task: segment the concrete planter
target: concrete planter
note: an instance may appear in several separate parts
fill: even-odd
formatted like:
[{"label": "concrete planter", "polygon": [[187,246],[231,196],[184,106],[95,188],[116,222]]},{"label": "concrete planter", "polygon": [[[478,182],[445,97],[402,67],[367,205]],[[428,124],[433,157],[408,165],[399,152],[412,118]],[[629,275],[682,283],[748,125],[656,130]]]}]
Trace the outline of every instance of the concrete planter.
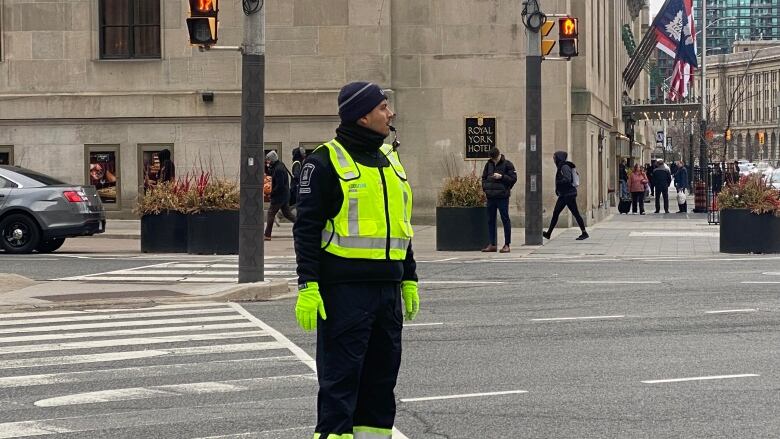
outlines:
[{"label": "concrete planter", "polygon": [[759,215],[751,213],[748,209],[720,209],[720,252],[729,253],[780,253],[780,218],[770,214],[763,214]]},{"label": "concrete planter", "polygon": [[239,248],[239,211],[209,211],[188,215],[187,226],[187,253],[194,254],[238,254]]},{"label": "concrete planter", "polygon": [[489,236],[487,224],[487,207],[436,207],[436,251],[478,251],[489,244]]},{"label": "concrete planter", "polygon": [[188,230],[187,223],[187,215],[178,212],[166,211],[159,214],[153,215],[143,215],[141,218],[141,251],[145,253],[187,253],[187,234]]}]

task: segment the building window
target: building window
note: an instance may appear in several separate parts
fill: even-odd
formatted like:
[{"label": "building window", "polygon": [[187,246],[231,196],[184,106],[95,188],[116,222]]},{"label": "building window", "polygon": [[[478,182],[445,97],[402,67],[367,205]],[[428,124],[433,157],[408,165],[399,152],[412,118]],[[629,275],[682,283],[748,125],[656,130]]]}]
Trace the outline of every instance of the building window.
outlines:
[{"label": "building window", "polygon": [[14,165],[13,154],[13,146],[4,146],[0,145],[0,165]]},{"label": "building window", "polygon": [[87,145],[85,149],[87,160],[87,164],[86,168],[87,172],[87,184],[95,186],[102,203],[108,207],[118,207],[119,203],[120,186],[119,163],[119,145]]},{"label": "building window", "polygon": [[100,28],[100,59],[151,59],[160,58],[161,54],[160,21],[160,0],[99,0]]},{"label": "building window", "polygon": [[144,193],[149,189],[155,186],[160,176],[160,172],[162,165],[159,155],[162,151],[167,149],[170,153],[171,159],[175,163],[173,159],[174,155],[174,144],[138,144],[138,171],[139,193]]}]

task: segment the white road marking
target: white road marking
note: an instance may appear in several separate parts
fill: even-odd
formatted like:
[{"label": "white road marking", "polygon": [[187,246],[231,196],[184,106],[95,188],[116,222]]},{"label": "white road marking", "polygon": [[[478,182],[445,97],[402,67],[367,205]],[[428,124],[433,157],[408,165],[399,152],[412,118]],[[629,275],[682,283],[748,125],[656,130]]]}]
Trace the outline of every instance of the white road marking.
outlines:
[{"label": "white road marking", "polygon": [[776,276],[780,276],[780,272],[764,272],[763,275]]},{"label": "white road marking", "polygon": [[226,307],[218,307],[220,308],[184,310],[139,312],[134,313],[91,315],[66,316],[40,319],[24,319],[0,320],[0,326],[23,325],[29,324],[52,323],[59,323],[83,321],[114,320],[134,318],[145,318],[169,316],[197,315],[227,313],[232,311]]},{"label": "white road marking", "polygon": [[612,315],[608,316],[596,316],[574,317],[570,317],[548,318],[536,318],[530,320],[534,321],[559,321],[582,320],[594,320],[615,319],[624,318],[626,315]]},{"label": "white road marking", "polygon": [[780,281],[744,281],[740,283],[743,284],[780,284]]},{"label": "white road marking", "polygon": [[44,332],[66,330],[88,329],[122,327],[128,327],[193,323],[199,323],[223,321],[229,321],[244,320],[243,317],[236,315],[226,315],[222,316],[210,316],[204,317],[182,318],[163,319],[141,320],[121,321],[67,325],[36,326],[6,329],[0,329],[0,334],[14,333],[27,333]]},{"label": "white road marking", "polygon": [[[218,275],[238,275],[238,268],[228,271],[224,270],[206,270],[202,271],[184,270],[128,270],[119,270],[111,272],[112,275],[134,275],[132,274],[147,275],[151,274],[158,275],[174,275],[189,276],[201,274]],[[89,275],[84,277],[90,277]]]},{"label": "white road marking", "polygon": [[[227,304],[251,321],[256,323],[263,331],[269,334],[293,353],[293,354],[313,371],[316,372],[316,361],[302,349],[290,341],[289,339],[279,332],[266,324],[247,311],[237,303],[230,303]],[[393,426],[393,439],[410,439],[394,427]]]},{"label": "white road marking", "polygon": [[125,281],[140,281],[164,283],[167,282],[176,282],[182,280],[184,277],[159,276],[161,277],[147,276],[107,276],[89,275],[87,276],[78,276],[65,279],[55,279],[53,280],[82,281],[116,281],[120,282]]},{"label": "white road marking", "polygon": [[721,310],[709,311],[705,311],[706,314],[713,314],[732,313],[737,313],[756,312],[757,310],[758,309],[750,308],[746,308],[744,309],[739,309]]},{"label": "white road marking", "polygon": [[643,383],[649,384],[664,383],[681,382],[694,381],[707,380],[730,379],[734,378],[755,377],[761,376],[757,374],[738,374],[736,375],[730,375],[708,376],[696,377],[680,378],[672,379],[650,380],[640,381]]},{"label": "white road marking", "polygon": [[16,359],[0,361],[0,369],[9,369],[39,367],[55,365],[77,364],[121,361],[155,357],[164,356],[183,356],[204,355],[285,349],[286,347],[276,342],[255,342],[221,345],[188,347],[150,350],[115,352],[99,354],[94,354]]},{"label": "white road marking", "polygon": [[192,363],[182,363],[106,369],[31,375],[23,375],[4,377],[0,377],[0,388],[10,388],[82,382],[104,380],[136,379],[144,377],[157,377],[187,373],[195,373],[214,372],[219,373],[224,372],[226,367],[234,364],[254,367],[258,367],[261,363],[285,362],[289,360],[298,360],[293,355],[282,356],[247,358],[232,360],[222,360]]},{"label": "white road marking", "polygon": [[64,427],[57,426],[50,422],[45,421],[30,421],[6,423],[0,424],[0,439],[15,438],[29,436],[34,436],[47,435],[57,433],[70,433],[75,431]]},{"label": "white road marking", "polygon": [[444,323],[414,323],[408,324],[406,323],[402,326],[407,327],[413,327],[432,326],[437,326],[444,325]]},{"label": "white road marking", "polygon": [[38,407],[59,407],[63,406],[157,398],[212,393],[238,392],[255,389],[265,385],[269,382],[288,380],[316,380],[316,374],[312,373],[305,374],[285,375],[223,381],[187,383],[181,384],[114,389],[87,392],[61,396],[39,400],[33,404]]},{"label": "white road marking", "polygon": [[482,393],[463,394],[457,395],[435,396],[431,397],[409,398],[403,398],[399,400],[402,402],[415,402],[426,401],[441,400],[454,399],[467,398],[489,396],[494,396],[514,394],[521,394],[528,393],[528,391],[522,390],[513,390],[511,391],[490,392]]},{"label": "white road marking", "polygon": [[452,258],[447,258],[435,260],[425,261],[416,261],[419,263],[434,263],[447,262],[457,260],[460,258],[456,257],[450,257]]},{"label": "white road marking", "polygon": [[593,280],[589,281],[568,281],[569,283],[590,284],[661,284],[661,281],[643,281],[621,280]]},{"label": "white road marking", "polygon": [[277,433],[297,431],[299,430],[308,431],[316,428],[316,425],[307,425],[309,426],[295,427],[282,429],[266,430],[226,435],[213,436],[194,438],[195,439],[231,439],[252,438],[256,438],[260,435],[274,434]]},{"label": "white road marking", "polygon": [[719,237],[720,233],[716,231],[708,232],[682,231],[633,231],[635,232],[630,232],[629,237]]},{"label": "white road marking", "polygon": [[[4,319],[8,318],[39,317],[45,317],[75,315],[103,315],[111,313],[121,314],[122,313],[136,313],[147,308],[100,308],[102,309],[78,310],[42,311],[10,313],[0,313],[0,317]],[[194,308],[219,308],[228,310],[226,304],[215,302],[191,302],[193,303],[156,305],[150,309],[159,310],[165,310]],[[33,323],[38,319],[31,319],[30,322]]]},{"label": "white road marking", "polygon": [[239,322],[237,323],[229,323],[210,325],[170,326],[155,328],[127,329],[123,330],[90,332],[62,333],[8,337],[4,337],[0,338],[0,344],[5,343],[33,341],[74,339],[83,338],[151,334],[183,332],[231,329],[254,327],[255,325],[250,322]]},{"label": "white road marking", "polygon": [[449,284],[458,285],[491,284],[504,284],[507,282],[499,281],[482,281],[478,280],[472,281],[437,281],[433,280],[427,281],[420,281],[419,283],[420,285]]},{"label": "white road marking", "polygon": [[89,341],[68,342],[64,343],[23,345],[0,347],[0,355],[36,352],[101,348],[107,347],[130,346],[198,341],[221,340],[240,338],[261,337],[269,336],[263,331],[243,331],[241,332],[215,333],[209,334],[194,334],[171,336],[120,339]]}]

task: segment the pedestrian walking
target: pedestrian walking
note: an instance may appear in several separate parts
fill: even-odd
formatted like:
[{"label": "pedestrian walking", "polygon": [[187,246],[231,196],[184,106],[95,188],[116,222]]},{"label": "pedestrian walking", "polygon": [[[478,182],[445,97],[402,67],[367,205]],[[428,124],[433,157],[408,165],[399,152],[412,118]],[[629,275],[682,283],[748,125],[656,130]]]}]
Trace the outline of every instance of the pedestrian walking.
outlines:
[{"label": "pedestrian walking", "polygon": [[579,176],[575,166],[572,162],[567,161],[568,153],[565,151],[558,151],[554,153],[553,157],[557,170],[555,178],[555,191],[558,198],[555,206],[553,212],[550,225],[547,231],[543,232],[543,237],[549,240],[560,216],[560,212],[567,206],[581,230],[581,234],[575,239],[582,240],[589,238],[584,222],[579,212],[576,200],[579,183]]},{"label": "pedestrian walking", "polygon": [[717,163],[717,161],[714,166],[712,177],[712,190],[714,194],[718,194],[722,190],[725,171],[724,170],[725,165],[724,162]]},{"label": "pedestrian walking", "polygon": [[668,189],[672,181],[671,172],[662,159],[658,159],[656,163],[656,167],[653,172],[653,178],[655,186],[655,190],[656,194],[655,199],[655,213],[660,213],[660,201],[663,197],[663,204],[665,213],[669,213],[669,200]]},{"label": "pedestrian walking", "polygon": [[267,213],[266,226],[264,233],[264,239],[267,241],[271,240],[272,231],[277,213],[281,211],[285,218],[294,223],[296,221],[296,217],[289,204],[290,191],[288,174],[289,173],[284,164],[280,161],[277,152],[272,150],[265,156],[268,163],[272,187],[270,197],[270,205]]},{"label": "pedestrian walking", "polygon": [[496,212],[500,213],[504,234],[504,244],[499,253],[509,253],[511,241],[511,223],[508,212],[511,189],[517,181],[515,166],[501,154],[498,148],[493,148],[490,152],[489,159],[485,165],[482,176],[482,187],[487,199],[488,224],[490,243],[481,252],[496,252],[497,246]]},{"label": "pedestrian walking", "polygon": [[630,199],[630,192],[628,186],[628,169],[627,160],[624,158],[622,158],[619,167],[619,173],[620,199]]},{"label": "pedestrian walking", "polygon": [[685,166],[683,161],[679,161],[677,167],[677,171],[674,175],[674,184],[677,192],[684,192],[688,187],[688,174],[687,167]]},{"label": "pedestrian walking", "polygon": [[404,168],[392,146],[384,143],[395,115],[389,105],[383,90],[373,83],[353,82],[343,87],[338,96],[340,123],[334,139],[318,147],[304,162],[301,173],[298,205],[298,219],[293,229],[298,266],[299,290],[295,309],[297,322],[306,331],[317,329],[316,363],[319,388],[317,406],[318,417],[314,439],[374,438],[391,439],[396,410],[394,391],[401,361],[402,319],[413,320],[419,308],[416,267],[411,244],[412,193]]},{"label": "pedestrian walking", "polygon": [[632,198],[632,213],[637,214],[637,207],[638,205],[640,215],[645,215],[644,206],[644,200],[645,192],[648,182],[647,178],[642,167],[639,164],[635,164],[632,172],[629,178],[629,186]]}]

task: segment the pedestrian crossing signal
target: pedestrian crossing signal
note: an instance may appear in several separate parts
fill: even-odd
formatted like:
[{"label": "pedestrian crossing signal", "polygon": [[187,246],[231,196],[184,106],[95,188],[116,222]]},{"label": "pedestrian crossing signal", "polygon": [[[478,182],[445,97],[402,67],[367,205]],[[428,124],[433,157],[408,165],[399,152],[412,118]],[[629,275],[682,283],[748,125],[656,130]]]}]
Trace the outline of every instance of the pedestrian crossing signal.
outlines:
[{"label": "pedestrian crossing signal", "polygon": [[558,20],[559,30],[559,54],[561,57],[570,58],[574,56],[578,56],[578,19],[571,17],[565,17]]},{"label": "pedestrian crossing signal", "polygon": [[189,35],[190,43],[194,45],[205,46],[210,46],[216,44],[217,40],[217,36],[218,0],[189,0],[190,11],[190,15],[186,20]]}]

